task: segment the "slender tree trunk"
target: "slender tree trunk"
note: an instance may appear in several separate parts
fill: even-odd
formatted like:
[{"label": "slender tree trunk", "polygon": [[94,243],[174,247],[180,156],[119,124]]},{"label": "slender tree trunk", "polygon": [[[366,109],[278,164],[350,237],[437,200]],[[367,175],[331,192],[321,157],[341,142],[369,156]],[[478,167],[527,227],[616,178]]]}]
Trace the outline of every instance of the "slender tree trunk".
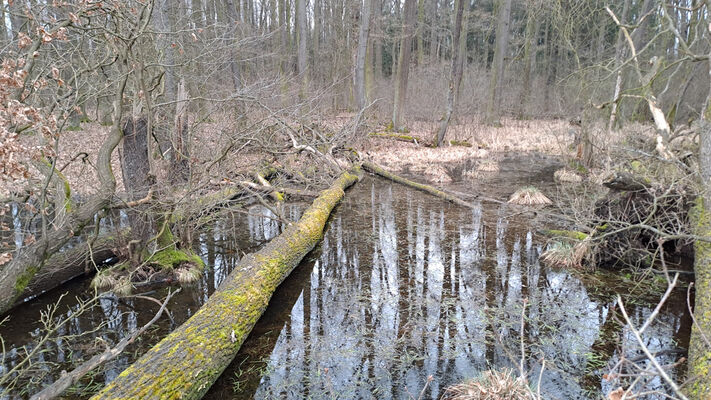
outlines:
[{"label": "slender tree trunk", "polygon": [[371,12],[372,0],[364,0],[361,16],[361,24],[359,30],[359,35],[354,70],[354,85],[357,109],[362,109],[366,107],[367,103],[365,68],[370,27]]},{"label": "slender tree trunk", "polygon": [[173,183],[183,183],[188,182],[190,175],[190,138],[188,120],[188,95],[185,81],[181,80],[178,86],[176,101],[176,107],[174,129],[172,137],[173,156],[171,159],[171,172],[170,176]]},{"label": "slender tree trunk", "polygon": [[[322,29],[322,0],[313,0],[313,24],[312,45],[313,51],[312,60],[312,64],[315,68],[314,69],[314,75],[317,68],[320,64],[320,48]],[[311,78],[317,81],[323,77],[313,77]]]},{"label": "slender tree trunk", "polygon": [[383,77],[383,59],[382,18],[383,0],[374,0],[373,23],[374,31],[373,50],[374,76],[375,81]]},{"label": "slender tree trunk", "polygon": [[510,17],[512,5],[512,0],[499,0],[498,5],[498,24],[496,36],[496,43],[489,92],[489,97],[486,120],[487,124],[491,124],[496,125],[500,124],[501,106],[501,102],[503,86],[506,54],[508,50]]},{"label": "slender tree trunk", "polygon": [[162,62],[166,65],[165,69],[164,86],[164,95],[166,103],[174,100],[176,91],[175,74],[175,69],[173,66],[175,62],[174,52],[169,39],[171,34],[170,13],[174,11],[172,6],[173,0],[160,0],[156,8],[156,14],[154,20],[155,28],[159,33],[156,42],[158,52],[163,52],[163,58]]},{"label": "slender tree trunk", "polygon": [[524,54],[523,59],[524,65],[522,89],[519,114],[519,119],[526,118],[529,114],[529,105],[531,97],[532,85],[532,77],[535,64],[537,49],[538,25],[536,13],[537,11],[532,3],[528,3],[526,22],[525,35]]},{"label": "slender tree trunk", "polygon": [[308,55],[307,53],[308,31],[306,11],[306,0],[296,0],[296,6],[297,44],[298,45],[297,56],[297,70],[302,82],[301,96],[304,97],[306,94],[309,80],[308,75]]},{"label": "slender tree trunk", "polygon": [[455,21],[453,35],[452,51],[453,51],[448,93],[446,110],[441,120],[440,125],[436,139],[436,146],[442,146],[454,108],[456,96],[459,88],[462,74],[462,68],[463,64],[460,58],[462,57],[462,50],[460,45],[462,28],[463,13],[465,0],[455,0]]},{"label": "slender tree trunk", "polygon": [[[617,73],[612,101],[610,117],[608,124],[608,132],[611,132],[615,127],[619,106],[619,97],[622,89],[623,77],[623,68],[622,63],[625,53],[624,49],[625,49],[624,37],[622,31],[619,31],[618,37],[616,45],[615,62],[615,68],[617,69]],[[622,13],[620,17],[620,22],[624,24],[627,19],[630,5],[630,0],[625,0]]]},{"label": "slender tree trunk", "polygon": [[0,45],[4,45],[7,43],[8,39],[6,19],[5,4],[5,0],[0,0]]},{"label": "slender tree trunk", "polygon": [[11,31],[13,40],[17,40],[19,32],[28,30],[25,26],[26,20],[24,12],[23,1],[15,0],[11,2],[8,0],[10,16]]},{"label": "slender tree trunk", "polygon": [[402,121],[402,117],[403,111],[406,105],[406,100],[408,81],[410,61],[413,31],[416,13],[417,0],[405,0],[403,15],[403,31],[398,59],[393,110],[392,126],[395,130],[399,131],[403,130]]},{"label": "slender tree trunk", "polygon": [[242,88],[242,80],[240,68],[238,61],[238,49],[236,48],[237,34],[237,22],[239,17],[233,0],[226,0],[227,14],[227,19],[229,24],[228,42],[230,51],[229,66],[234,91],[237,92]]},{"label": "slender tree trunk", "polygon": [[417,33],[417,63],[418,67],[422,66],[424,62],[424,48],[425,22],[425,0],[419,0],[418,5],[418,10],[417,25],[416,29]]},{"label": "slender tree trunk", "polygon": [[437,29],[438,19],[437,15],[438,7],[438,0],[429,0],[430,8],[429,7],[430,19],[430,29],[429,52],[430,62],[435,62],[437,58],[438,49],[437,48],[438,38]]}]

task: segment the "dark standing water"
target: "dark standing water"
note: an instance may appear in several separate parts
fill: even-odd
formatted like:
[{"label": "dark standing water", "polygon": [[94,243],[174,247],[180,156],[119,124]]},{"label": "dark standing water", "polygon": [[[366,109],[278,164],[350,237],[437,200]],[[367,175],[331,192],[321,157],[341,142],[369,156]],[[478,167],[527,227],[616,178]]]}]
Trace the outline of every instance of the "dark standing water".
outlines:
[{"label": "dark standing water", "polygon": [[[520,322],[524,299],[528,300],[524,338],[527,357],[526,366],[536,384],[543,358],[542,391],[545,399],[574,399],[588,396],[597,397],[614,389],[600,377],[608,365],[619,359],[619,351],[610,351],[609,337],[617,335],[630,342],[632,334],[614,323],[616,277],[598,278],[596,284],[585,284],[574,274],[542,266],[537,259],[544,245],[529,214],[517,214],[497,204],[482,204],[472,210],[456,207],[415,191],[380,180],[368,178],[350,191],[331,219],[324,240],[281,286],[236,359],[206,396],[211,399],[235,398],[394,399],[417,398],[429,375],[433,378],[423,398],[437,399],[446,386],[477,375],[488,368],[515,368],[520,357]],[[174,322],[164,317],[146,339],[114,361],[106,371],[92,377],[95,388],[111,380],[137,356],[182,321],[187,319],[236,265],[242,252],[248,252],[280,232],[278,225],[263,217],[238,215],[218,222],[200,237],[199,251],[213,269],[198,285],[179,294],[171,305]],[[67,335],[96,330],[71,353],[61,342],[46,344],[48,352],[42,354],[46,374],[40,381],[51,381],[77,357],[97,350],[96,337],[110,343],[149,320],[157,306],[144,300],[107,298],[96,308],[67,324]],[[647,333],[647,344],[654,352],[685,348],[690,333],[683,293],[673,297]],[[53,292],[16,310],[0,331],[5,339],[4,371],[19,361],[22,347],[32,340],[25,332],[38,333],[37,314],[60,295]],[[651,311],[654,303],[637,300],[627,307],[639,325]],[[78,307],[72,297],[86,288],[86,281],[71,285],[61,313],[65,317]],[[630,357],[638,356],[633,345],[625,353]],[[254,214],[266,212],[256,207]]]}]

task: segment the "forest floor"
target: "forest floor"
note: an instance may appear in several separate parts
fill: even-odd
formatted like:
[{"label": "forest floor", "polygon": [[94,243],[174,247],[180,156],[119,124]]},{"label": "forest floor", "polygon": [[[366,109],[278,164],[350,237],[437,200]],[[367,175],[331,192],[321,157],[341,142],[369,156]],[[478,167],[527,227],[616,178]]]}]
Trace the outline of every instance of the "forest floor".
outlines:
[{"label": "forest floor", "polygon": [[[409,143],[381,137],[362,137],[351,145],[365,158],[373,161],[394,172],[409,174],[435,184],[446,184],[456,181],[472,180],[498,172],[500,161],[511,155],[535,154],[556,160],[566,166],[575,156],[573,127],[564,119],[549,119],[527,120],[504,119],[501,127],[492,127],[473,121],[460,121],[450,126],[447,136],[448,141],[468,142],[472,147],[446,144],[438,149],[429,146],[437,126],[437,122],[413,122],[407,135],[417,138],[418,143]],[[190,156],[196,176],[194,186],[208,190],[254,171],[258,164],[277,160],[273,152],[259,150],[259,143],[249,143],[249,137],[241,137],[228,155],[214,168],[213,162],[232,139],[225,132],[234,132],[230,121],[216,120],[203,124],[194,133],[194,146]],[[101,143],[109,128],[94,122],[82,124],[82,130],[64,132],[61,137],[56,165],[66,177],[72,188],[74,194],[84,195],[92,193],[99,185],[93,167]],[[294,154],[280,157],[279,162],[295,169],[303,170],[308,162],[306,158]],[[353,114],[341,114],[321,121],[336,132],[353,118]],[[113,154],[112,166],[116,174],[118,195],[123,192],[120,162],[121,146]],[[620,143],[627,134],[623,132],[613,137],[605,137],[600,147],[609,147],[611,143]],[[283,135],[283,153],[293,152],[289,138]],[[386,131],[384,126],[371,123],[367,131],[376,133]],[[159,159],[156,171],[167,171],[167,161]],[[600,176],[605,171],[592,171],[593,175]],[[250,145],[241,150],[242,142]],[[644,131],[644,127],[636,127],[636,131]]]}]

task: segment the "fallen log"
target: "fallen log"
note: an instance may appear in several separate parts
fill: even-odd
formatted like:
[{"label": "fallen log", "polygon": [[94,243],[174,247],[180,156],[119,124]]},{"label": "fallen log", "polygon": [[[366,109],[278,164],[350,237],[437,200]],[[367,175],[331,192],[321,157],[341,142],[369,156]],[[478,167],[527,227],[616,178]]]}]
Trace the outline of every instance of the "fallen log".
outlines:
[{"label": "fallen log", "polygon": [[344,197],[344,191],[359,179],[354,172],[345,172],[313,202],[298,222],[292,225],[258,252],[244,257],[227,279],[200,309],[195,315],[161,341],[122,373],[92,399],[126,399],[130,398],[151,399],[200,399],[233,359],[242,344],[266,308],[275,289],[314,247],[322,237],[324,227],[333,208]]},{"label": "fallen log", "polygon": [[372,173],[393,181],[427,193],[446,200],[458,205],[471,208],[475,207],[470,203],[465,201],[451,194],[428,185],[415,182],[387,171],[375,163],[364,161],[362,164],[363,168]]},{"label": "fallen log", "polygon": [[424,141],[413,136],[395,133],[379,132],[372,132],[367,135],[370,137],[385,139],[389,139],[399,141],[411,143],[418,145]]},{"label": "fallen log", "polygon": [[30,281],[15,306],[20,304],[29,299],[60,286],[64,283],[87,273],[87,262],[92,261],[97,264],[101,264],[110,258],[116,256],[115,250],[122,241],[128,237],[129,229],[109,234],[103,234],[90,242],[83,242],[68,250],[56,253],[47,260],[42,268]]}]

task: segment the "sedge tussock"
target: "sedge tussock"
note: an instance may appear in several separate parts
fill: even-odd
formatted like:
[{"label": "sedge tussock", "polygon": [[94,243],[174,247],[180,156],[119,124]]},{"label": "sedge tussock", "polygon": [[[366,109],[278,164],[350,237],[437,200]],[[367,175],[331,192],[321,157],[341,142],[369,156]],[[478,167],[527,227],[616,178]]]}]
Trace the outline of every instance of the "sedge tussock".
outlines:
[{"label": "sedge tussock", "polygon": [[520,400],[529,399],[529,391],[524,380],[519,377],[515,377],[512,370],[506,369],[502,371],[489,370],[483,373],[479,378],[448,387],[441,399],[444,400]]},{"label": "sedge tussock", "polygon": [[188,285],[197,282],[202,276],[202,269],[197,267],[191,266],[187,268],[180,268],[175,271],[176,280],[182,285]]},{"label": "sedge tussock", "polygon": [[583,181],[582,177],[573,171],[565,168],[555,171],[554,176],[554,180],[558,182],[573,183],[579,183]]},{"label": "sedge tussock", "polygon": [[538,189],[534,187],[526,187],[516,191],[510,198],[507,202],[511,204],[524,205],[547,205],[552,204],[552,201],[547,197]]}]

